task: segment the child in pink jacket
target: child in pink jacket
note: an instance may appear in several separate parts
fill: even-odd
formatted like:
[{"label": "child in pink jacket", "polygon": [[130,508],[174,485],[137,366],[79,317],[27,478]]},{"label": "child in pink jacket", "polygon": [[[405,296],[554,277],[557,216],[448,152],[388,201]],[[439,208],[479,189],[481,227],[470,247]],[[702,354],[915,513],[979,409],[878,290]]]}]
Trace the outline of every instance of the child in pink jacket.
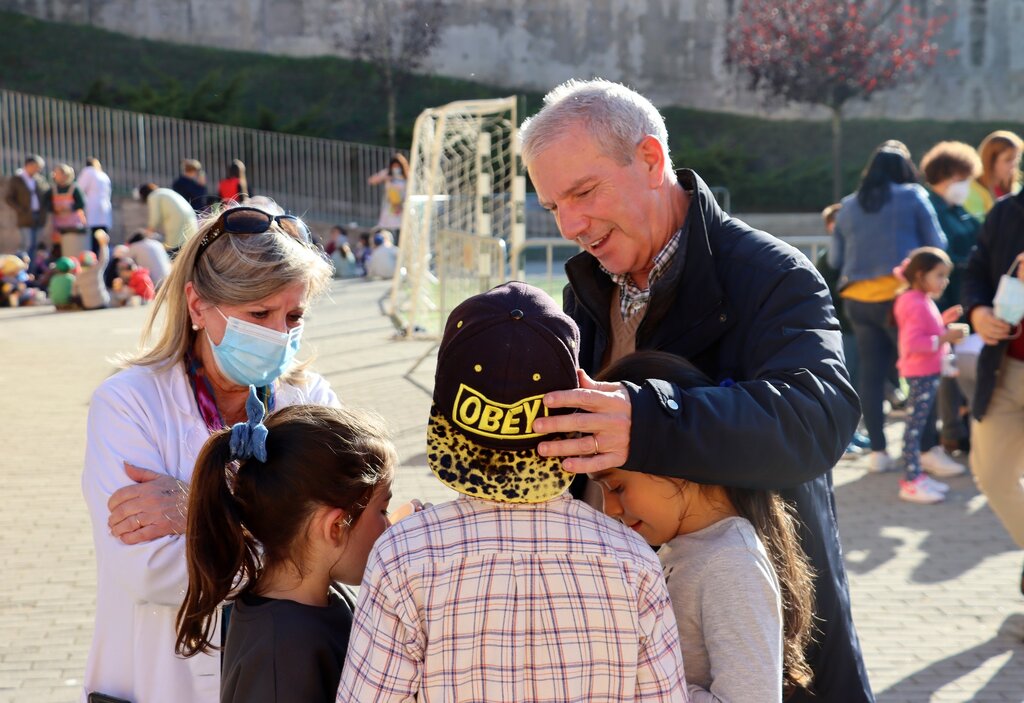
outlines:
[{"label": "child in pink jacket", "polygon": [[914,503],[936,503],[944,500],[948,486],[922,472],[920,437],[936,398],[944,356],[951,353],[950,344],[963,338],[967,332],[961,327],[948,328],[963,314],[959,304],[941,313],[934,300],[940,297],[948,284],[952,266],[950,258],[943,250],[932,247],[922,247],[912,251],[908,258],[893,272],[909,286],[895,301],[893,312],[898,329],[899,358],[897,364],[901,376],[907,380],[910,388],[908,401],[909,413],[905,424],[903,456],[905,463],[905,477],[900,482],[899,498]]}]

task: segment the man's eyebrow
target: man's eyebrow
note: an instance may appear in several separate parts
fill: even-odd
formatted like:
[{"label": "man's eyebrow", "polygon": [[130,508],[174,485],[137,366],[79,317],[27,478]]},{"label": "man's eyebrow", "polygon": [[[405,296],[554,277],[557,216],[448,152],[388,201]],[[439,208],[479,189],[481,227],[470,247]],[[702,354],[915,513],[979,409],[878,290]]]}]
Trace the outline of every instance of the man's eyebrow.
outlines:
[{"label": "man's eyebrow", "polygon": [[599,481],[604,479],[611,475],[614,469],[606,469],[599,472],[593,474],[589,474],[589,479],[595,481]]},{"label": "man's eyebrow", "polygon": [[[579,189],[589,181],[593,180],[595,176],[589,175],[585,175],[577,179],[566,188],[563,192],[559,194],[559,197],[564,197]],[[555,206],[553,202],[539,201],[539,204],[546,209],[551,209]]]}]

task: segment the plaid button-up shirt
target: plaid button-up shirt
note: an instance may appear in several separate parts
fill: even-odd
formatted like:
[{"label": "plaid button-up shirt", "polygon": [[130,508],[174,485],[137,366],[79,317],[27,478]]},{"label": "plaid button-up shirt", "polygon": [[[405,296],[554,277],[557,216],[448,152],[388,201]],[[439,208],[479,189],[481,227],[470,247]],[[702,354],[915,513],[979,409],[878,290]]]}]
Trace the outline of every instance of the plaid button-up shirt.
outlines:
[{"label": "plaid button-up shirt", "polygon": [[615,274],[601,266],[602,270],[609,275],[619,289],[620,309],[623,320],[628,320],[635,316],[644,312],[649,304],[651,287],[665,271],[678,250],[683,229],[679,229],[654,258],[652,268],[648,276],[648,285],[647,289],[641,289],[634,281],[629,273]]},{"label": "plaid button-up shirt", "polygon": [[407,517],[384,534],[372,550],[362,586],[337,699],[339,703],[404,701],[498,703],[623,703],[636,701],[679,702],[688,698],[675,620],[658,558],[637,534],[586,505],[565,495],[544,503],[511,505],[464,497]]}]

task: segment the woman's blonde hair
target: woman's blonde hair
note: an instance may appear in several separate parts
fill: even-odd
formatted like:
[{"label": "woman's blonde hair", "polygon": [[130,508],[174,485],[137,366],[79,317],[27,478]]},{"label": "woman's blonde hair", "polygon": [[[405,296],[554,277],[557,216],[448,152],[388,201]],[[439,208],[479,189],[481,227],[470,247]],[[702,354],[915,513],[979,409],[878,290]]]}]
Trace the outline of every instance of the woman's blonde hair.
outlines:
[{"label": "woman's blonde hair", "polygon": [[59,163],[54,169],[54,174],[59,173],[64,179],[66,184],[75,180],[75,170],[69,165],[65,163]]},{"label": "woman's blonde hair", "polygon": [[[159,290],[142,333],[139,353],[118,358],[120,366],[170,364],[181,362],[195,343],[197,332],[193,330],[185,292],[186,284],[191,282],[198,297],[209,304],[242,305],[261,300],[291,285],[301,283],[307,285],[307,300],[312,301],[325,292],[332,278],[334,268],[317,250],[283,231],[275,222],[265,234],[223,234],[211,242],[196,260],[204,237],[215,228],[231,205],[217,215],[204,219],[198,231],[179,250],[167,279]],[[281,214],[281,209],[268,199],[261,199],[260,208],[273,215]],[[302,382],[302,365],[287,371],[283,380]]]}]

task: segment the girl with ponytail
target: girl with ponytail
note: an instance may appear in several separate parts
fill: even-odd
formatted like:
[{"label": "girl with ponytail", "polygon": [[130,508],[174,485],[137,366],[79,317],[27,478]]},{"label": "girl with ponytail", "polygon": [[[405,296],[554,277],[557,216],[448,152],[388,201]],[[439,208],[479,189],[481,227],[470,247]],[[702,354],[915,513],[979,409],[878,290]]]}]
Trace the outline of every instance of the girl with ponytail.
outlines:
[{"label": "girl with ponytail", "polygon": [[311,405],[293,405],[272,413],[263,424],[263,406],[253,388],[246,406],[248,420],[211,435],[196,461],[189,498],[186,557],[189,584],[177,618],[177,652],[187,658],[219,648],[213,640],[222,603],[233,602],[222,662],[221,702],[334,701],[348,643],[354,599],[339,583],[359,585],[371,546],[389,525],[387,512],[396,453],[379,420],[358,411]]},{"label": "girl with ponytail", "polygon": [[[796,518],[791,508],[774,492],[716,485],[702,485],[681,479],[611,468],[589,475],[602,489],[605,512],[638,532],[650,545],[658,547],[676,617],[691,701],[780,701],[799,688],[811,690],[811,671],[804,654],[813,630],[813,575],[798,538]],[[688,391],[716,385],[686,360],[672,354],[648,351],[627,355],[601,372],[600,380],[646,384],[645,379],[660,379]]]}]

